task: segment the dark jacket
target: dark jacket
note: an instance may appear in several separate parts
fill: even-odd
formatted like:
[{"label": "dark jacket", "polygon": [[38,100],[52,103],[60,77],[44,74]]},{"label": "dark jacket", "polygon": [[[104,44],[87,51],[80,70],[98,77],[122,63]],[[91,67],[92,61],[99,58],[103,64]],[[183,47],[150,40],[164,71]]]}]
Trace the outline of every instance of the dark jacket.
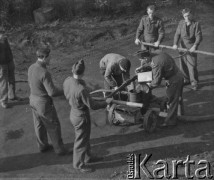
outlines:
[{"label": "dark jacket", "polygon": [[174,38],[174,44],[177,45],[179,40],[181,40],[180,43],[181,47],[190,49],[193,45],[196,45],[196,49],[197,48],[202,40],[202,33],[201,28],[199,22],[197,22],[193,20],[189,26],[187,26],[184,20],[181,20],[178,25]]},{"label": "dark jacket", "polygon": [[136,35],[136,39],[137,38],[139,39],[141,35],[143,35],[142,40],[145,42],[152,43],[157,41],[161,42],[163,40],[164,36],[164,27],[161,19],[155,16],[154,17],[152,21],[150,19],[148,15],[144,15],[146,16],[143,16],[137,29]]},{"label": "dark jacket", "polygon": [[12,60],[13,62],[13,57],[11,49],[6,36],[1,34],[0,35],[0,65],[2,65],[9,64]]},{"label": "dark jacket", "polygon": [[151,83],[151,87],[156,87],[160,85],[162,78],[165,78],[166,80],[170,80],[170,78],[174,76],[179,72],[180,72],[173,59],[173,58],[166,53],[160,53],[152,58],[151,66],[152,68],[153,79]]}]

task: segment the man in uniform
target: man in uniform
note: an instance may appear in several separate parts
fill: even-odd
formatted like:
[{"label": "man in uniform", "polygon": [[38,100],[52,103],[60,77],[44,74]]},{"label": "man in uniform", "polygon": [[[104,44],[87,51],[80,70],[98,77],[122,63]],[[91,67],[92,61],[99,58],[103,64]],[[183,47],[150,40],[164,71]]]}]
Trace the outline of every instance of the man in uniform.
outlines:
[{"label": "man in uniform", "polygon": [[8,98],[13,101],[14,100],[22,100],[16,96],[15,91],[15,73],[14,75],[15,68],[12,52],[8,41],[6,36],[4,35],[4,31],[1,27],[0,30],[0,102],[2,107],[4,108],[8,108]]},{"label": "man in uniform", "polygon": [[193,17],[191,11],[187,8],[182,10],[182,12],[184,19],[179,22],[174,38],[174,43],[173,48],[176,49],[178,48],[178,42],[180,38],[180,47],[182,48],[189,49],[188,53],[184,55],[184,52],[180,52],[180,54],[185,56],[181,56],[180,61],[180,67],[181,71],[184,75],[185,80],[184,80],[186,85],[187,84],[191,83],[193,91],[198,89],[198,84],[199,78],[198,80],[197,60],[197,54],[193,52],[197,49],[199,45],[202,40],[202,34],[200,25],[197,21],[193,20]]},{"label": "man in uniform", "polygon": [[[177,113],[178,109],[179,101],[182,101],[182,97],[183,81],[184,79],[182,74],[179,69],[176,65],[172,57],[170,56],[166,53],[162,53],[153,56],[148,50],[144,50],[146,51],[142,51],[141,55],[142,59],[144,57],[145,62],[150,63],[152,68],[152,72],[153,78],[152,82],[148,84],[151,89],[155,88],[161,84],[162,78],[164,78],[166,82],[166,94],[168,101],[169,108],[168,111],[168,115],[165,120],[163,126],[172,126],[176,125],[177,121]],[[141,69],[137,69],[138,72]]]},{"label": "man in uniform", "polygon": [[100,71],[103,76],[104,76],[104,88],[107,89],[116,89],[123,84],[123,82],[129,79],[130,78],[130,74],[129,72],[131,67],[131,63],[128,59],[121,55],[113,53],[109,53],[111,54],[106,54],[100,61]]},{"label": "man in uniform", "polygon": [[30,105],[32,109],[35,131],[38,145],[40,152],[45,152],[51,150],[52,146],[48,142],[48,138],[47,134],[48,134],[52,142],[53,147],[57,155],[65,155],[67,152],[64,147],[64,145],[61,136],[61,128],[60,124],[55,107],[53,103],[52,97],[59,96],[63,95],[63,90],[60,90],[55,87],[52,80],[51,75],[47,70],[47,66],[49,65],[50,59],[49,53],[51,49],[44,47],[38,49],[36,53],[37,55],[37,62],[31,65],[28,70],[28,80],[30,88]]},{"label": "man in uniform", "polygon": [[[90,172],[93,170],[85,165],[102,159],[91,155],[90,144],[90,137],[91,125],[90,114],[89,110],[91,109],[95,110],[107,107],[107,103],[104,101],[96,101],[92,100],[87,89],[85,82],[82,78],[84,75],[85,66],[83,60],[80,60],[73,65],[72,69],[73,77],[69,77],[65,80],[63,85],[64,91],[65,96],[71,106],[70,119],[75,131],[75,139],[73,153],[73,167],[83,173]],[[106,101],[110,103],[111,98]]]},{"label": "man in uniform", "polygon": [[[147,13],[148,15],[143,16],[137,29],[135,43],[137,45],[139,45],[142,40],[144,42],[150,43],[154,43],[155,47],[158,47],[159,45],[162,41],[164,37],[164,27],[161,19],[156,16],[155,15],[155,6],[153,5],[151,5],[147,7]],[[149,48],[149,46],[147,46],[145,47],[142,43],[141,48],[142,50],[146,50],[145,49],[153,51],[154,50],[158,48]],[[142,36],[141,41],[140,40],[141,34]]]}]

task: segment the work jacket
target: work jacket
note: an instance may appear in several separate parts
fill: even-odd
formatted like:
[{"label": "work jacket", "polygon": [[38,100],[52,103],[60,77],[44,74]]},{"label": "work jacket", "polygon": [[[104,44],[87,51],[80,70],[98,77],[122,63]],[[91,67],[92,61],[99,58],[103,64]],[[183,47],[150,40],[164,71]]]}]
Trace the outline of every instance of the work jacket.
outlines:
[{"label": "work jacket", "polygon": [[164,31],[164,27],[161,19],[155,16],[154,16],[153,20],[150,19],[148,15],[144,15],[146,16],[143,16],[137,29],[136,36],[137,39],[139,39],[141,35],[143,35],[142,40],[142,41],[150,43],[156,42],[157,41],[162,42],[162,41],[164,37],[165,32]]},{"label": "work jacket", "polygon": [[193,20],[189,26],[187,26],[185,20],[181,20],[178,25],[174,38],[174,44],[177,45],[179,40],[180,40],[180,46],[184,48],[190,48],[194,45],[195,45],[197,49],[199,45],[202,40],[202,33],[201,28],[199,22],[197,22]]}]

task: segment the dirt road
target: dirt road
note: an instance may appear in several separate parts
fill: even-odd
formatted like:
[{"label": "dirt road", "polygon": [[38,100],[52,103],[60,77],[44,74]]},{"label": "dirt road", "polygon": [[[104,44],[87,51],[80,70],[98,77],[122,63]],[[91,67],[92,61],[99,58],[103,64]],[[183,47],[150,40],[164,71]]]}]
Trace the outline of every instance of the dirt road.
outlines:
[{"label": "dirt road", "polygon": [[[34,131],[31,111],[28,104],[29,86],[24,82],[17,82],[17,91],[18,95],[27,98],[21,103],[10,104],[14,107],[7,109],[0,109],[0,178],[30,178],[40,179],[45,178],[58,179],[62,178],[77,179],[126,179],[126,172],[128,167],[126,161],[126,156],[130,153],[152,154],[152,158],[148,165],[152,168],[152,164],[155,160],[164,159],[170,161],[173,159],[180,159],[189,155],[194,160],[205,159],[213,164],[214,160],[214,119],[207,121],[195,122],[186,123],[180,122],[176,128],[163,130],[159,128],[155,133],[147,134],[140,125],[124,127],[109,126],[105,124],[105,115],[104,110],[96,111],[92,111],[92,121],[96,122],[97,126],[92,123],[92,132],[91,136],[92,152],[104,157],[104,161],[91,165],[97,170],[89,174],[80,174],[72,168],[72,156],[62,157],[57,157],[53,152],[42,154],[38,152]],[[87,69],[86,68],[85,79],[92,89],[98,89],[102,87],[102,78],[99,73],[99,60],[107,53],[112,52],[121,54],[128,57],[132,62],[131,74],[134,75],[134,70],[139,64],[137,58],[131,55],[140,48],[134,45],[134,33],[124,38],[104,43],[93,50],[85,50],[72,53],[67,49],[66,51],[56,50],[52,52],[53,62],[51,68],[55,82],[60,85],[67,76],[71,74],[71,69],[74,59],[78,59],[84,57]],[[192,92],[188,86],[184,89],[184,95],[185,111],[186,115],[191,115],[200,116],[214,114],[214,57],[199,55],[198,57],[199,61],[198,65],[200,82],[200,91]],[[202,23],[203,41],[199,49],[213,53],[214,43],[213,39],[214,35],[214,6],[201,6],[198,16]],[[54,102],[61,122],[63,139],[66,147],[73,148],[74,135],[73,128],[69,120],[69,104],[62,98],[56,98]],[[171,28],[167,28],[167,34],[166,41],[162,44],[171,45],[176,25],[175,22]],[[164,87],[154,90],[154,94],[160,96],[164,95]],[[26,79],[26,74],[19,73],[18,79]],[[177,56],[177,52],[167,51],[173,56]],[[180,179],[184,178],[184,171],[179,174]],[[147,179],[143,174],[142,178]]]}]

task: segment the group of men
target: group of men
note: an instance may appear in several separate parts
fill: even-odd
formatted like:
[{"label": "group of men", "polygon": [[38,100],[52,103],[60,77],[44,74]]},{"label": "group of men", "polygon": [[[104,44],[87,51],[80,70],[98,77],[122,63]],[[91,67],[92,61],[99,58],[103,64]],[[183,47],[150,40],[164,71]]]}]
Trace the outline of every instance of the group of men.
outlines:
[{"label": "group of men", "polygon": [[[184,19],[179,22],[176,32],[174,36],[173,48],[176,49],[179,47],[184,48],[190,50],[184,54],[184,52],[179,52],[181,56],[180,59],[180,69],[184,76],[184,84],[191,84],[193,90],[197,90],[199,81],[198,77],[197,62],[197,54],[192,52],[198,49],[198,47],[202,40],[202,33],[201,28],[199,23],[193,19],[193,14],[189,8],[182,9],[182,14]],[[141,41],[149,43],[153,43],[156,48],[146,47],[142,44],[142,49],[154,50],[158,48],[159,44],[163,41],[164,37],[164,27],[161,19],[155,16],[155,7],[156,6],[152,5],[147,7],[147,15],[143,16],[137,29],[135,42],[137,45],[141,43]],[[142,38],[140,41],[140,36]],[[180,44],[179,42],[180,39]]]},{"label": "group of men", "polygon": [[[32,111],[37,142],[40,152],[46,152],[52,149],[59,155],[66,155],[72,153],[65,149],[61,135],[61,127],[53,101],[52,97],[59,96],[65,96],[71,106],[70,119],[75,131],[75,138],[73,152],[73,167],[81,172],[90,172],[93,170],[87,164],[97,161],[102,159],[91,154],[90,141],[91,122],[89,109],[97,109],[104,108],[112,102],[112,98],[108,98],[104,101],[96,101],[91,98],[85,81],[83,80],[85,69],[84,60],[76,61],[72,67],[72,76],[64,80],[63,88],[57,88],[52,81],[51,75],[46,68],[50,62],[50,49],[47,47],[41,47],[36,51],[37,61],[28,68],[28,80],[30,88],[30,104]],[[193,20],[189,8],[182,11],[185,20],[180,22],[176,31],[173,48],[177,49],[178,40],[181,40],[180,46],[189,49],[189,52],[183,56],[180,61],[181,69],[177,67],[172,57],[165,53],[154,54],[154,52],[162,41],[164,37],[164,29],[162,21],[154,15],[155,11],[155,6],[149,6],[147,9],[148,16],[144,16],[141,20],[137,30],[135,43],[138,44],[142,41],[152,43],[156,46],[155,48],[143,47],[142,51],[139,53],[141,61],[149,64],[152,69],[153,81],[147,85],[152,89],[160,85],[163,77],[166,82],[166,95],[168,99],[169,108],[168,115],[163,126],[172,126],[176,125],[177,119],[177,115],[178,103],[182,95],[183,84],[191,82],[193,89],[197,89],[198,80],[197,67],[197,58],[193,51],[196,50],[202,38],[202,36],[199,24]],[[107,89],[116,89],[125,81],[130,78],[131,61],[119,54],[111,53],[104,56],[100,62],[100,70],[104,78],[104,87]],[[12,82],[8,80],[10,68],[13,63],[12,58],[12,54],[6,37],[2,35],[0,37],[0,99],[2,107],[6,108],[7,100],[7,87]],[[48,134],[52,144],[51,146],[48,141]],[[142,40],[139,39],[142,34],[143,36]],[[15,93],[12,98],[16,98]],[[12,90],[16,89],[14,85]],[[15,82],[13,77],[13,85]]]}]

